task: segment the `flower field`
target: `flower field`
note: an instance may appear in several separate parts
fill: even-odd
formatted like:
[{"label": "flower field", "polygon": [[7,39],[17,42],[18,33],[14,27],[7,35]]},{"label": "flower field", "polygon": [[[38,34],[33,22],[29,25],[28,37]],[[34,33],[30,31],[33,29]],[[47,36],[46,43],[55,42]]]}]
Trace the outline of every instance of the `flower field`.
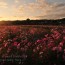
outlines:
[{"label": "flower field", "polygon": [[31,25],[27,26],[23,25],[25,26],[0,26],[0,65],[14,64],[25,65],[65,65],[65,27],[63,26],[42,26],[44,25],[40,26],[39,25],[37,26]]}]

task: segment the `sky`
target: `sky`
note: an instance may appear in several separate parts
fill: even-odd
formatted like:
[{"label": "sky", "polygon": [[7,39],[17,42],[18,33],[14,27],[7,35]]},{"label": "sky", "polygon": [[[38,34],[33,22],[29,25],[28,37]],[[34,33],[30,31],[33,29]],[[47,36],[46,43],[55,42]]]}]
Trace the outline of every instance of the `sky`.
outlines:
[{"label": "sky", "polygon": [[55,19],[64,18],[65,16],[65,0],[0,0],[0,20],[24,20],[28,18],[33,19]]}]

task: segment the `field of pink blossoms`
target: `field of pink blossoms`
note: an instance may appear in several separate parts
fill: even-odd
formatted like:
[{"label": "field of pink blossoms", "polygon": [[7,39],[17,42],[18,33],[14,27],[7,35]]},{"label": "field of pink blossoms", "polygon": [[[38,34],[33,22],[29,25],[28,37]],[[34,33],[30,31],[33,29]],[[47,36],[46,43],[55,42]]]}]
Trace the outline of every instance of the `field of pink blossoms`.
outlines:
[{"label": "field of pink blossoms", "polygon": [[15,64],[22,65],[65,65],[65,27],[61,26],[33,26],[29,25],[31,26],[0,26],[0,65],[14,64],[17,65]]}]

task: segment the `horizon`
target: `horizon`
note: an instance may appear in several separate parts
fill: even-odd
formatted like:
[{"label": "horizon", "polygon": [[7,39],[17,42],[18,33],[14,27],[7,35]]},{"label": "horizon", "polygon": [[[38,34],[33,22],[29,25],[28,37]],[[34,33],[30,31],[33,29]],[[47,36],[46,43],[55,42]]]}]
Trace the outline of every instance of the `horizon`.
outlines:
[{"label": "horizon", "polygon": [[34,20],[33,21],[37,20],[35,21],[40,20],[44,20],[42,21],[49,20],[61,20],[65,19],[65,17],[63,18],[53,19],[31,19],[29,18],[25,19],[21,20],[23,19],[19,20],[0,20],[0,22],[11,21],[25,21],[29,20],[31,21]]},{"label": "horizon", "polygon": [[38,20],[43,19],[60,19],[65,18],[65,0],[0,0],[0,21],[5,20],[5,21],[10,20],[10,21],[17,20],[25,20],[29,18],[29,19],[33,20],[37,20],[38,18]]}]

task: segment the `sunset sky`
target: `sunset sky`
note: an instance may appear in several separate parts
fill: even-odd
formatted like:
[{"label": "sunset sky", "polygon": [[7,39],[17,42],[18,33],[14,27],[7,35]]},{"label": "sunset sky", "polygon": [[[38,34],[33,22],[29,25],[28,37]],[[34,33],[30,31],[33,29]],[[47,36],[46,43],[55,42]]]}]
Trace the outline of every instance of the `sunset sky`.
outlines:
[{"label": "sunset sky", "polygon": [[0,20],[23,20],[28,18],[33,19],[53,19],[64,18],[65,16],[65,0],[0,0]]}]

